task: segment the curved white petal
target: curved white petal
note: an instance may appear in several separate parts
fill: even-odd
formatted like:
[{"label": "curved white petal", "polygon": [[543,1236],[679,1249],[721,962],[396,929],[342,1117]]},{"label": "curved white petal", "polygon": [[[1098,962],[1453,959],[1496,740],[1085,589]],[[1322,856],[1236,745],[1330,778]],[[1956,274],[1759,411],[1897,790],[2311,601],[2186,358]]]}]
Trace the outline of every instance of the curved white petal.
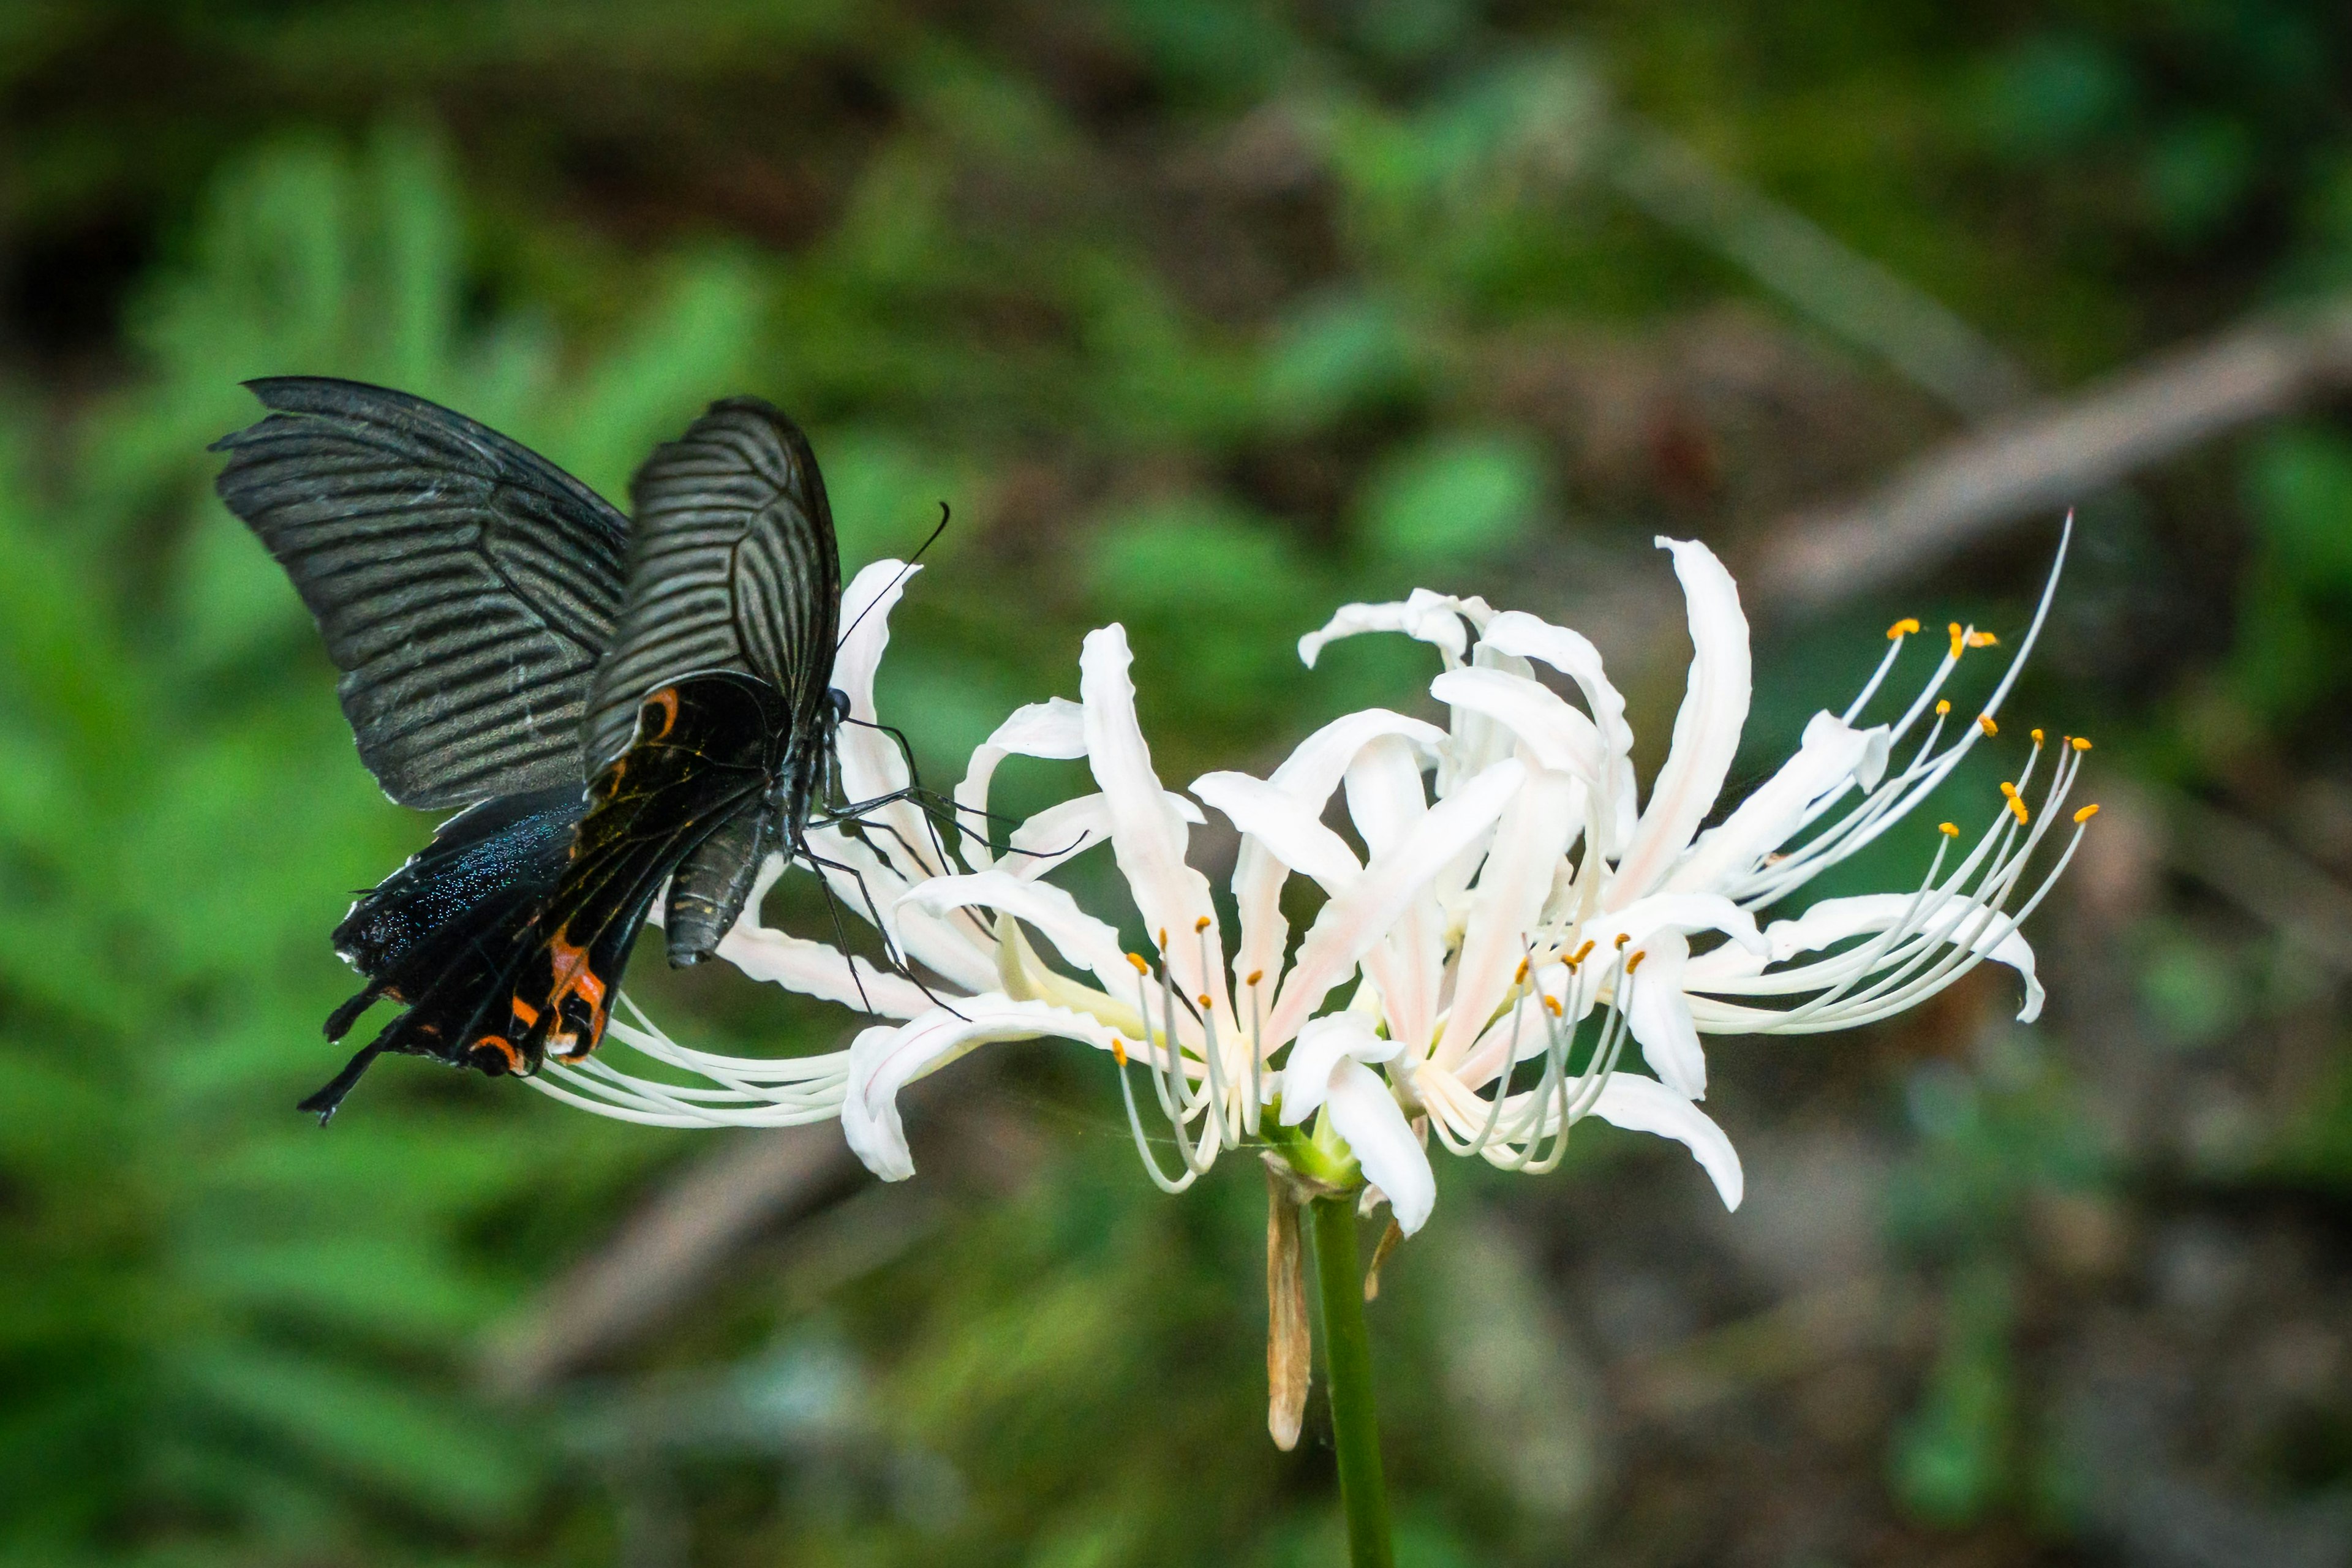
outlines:
[{"label": "curved white petal", "polygon": [[[1456,856],[1431,884],[1426,893],[1407,904],[1383,938],[1362,957],[1363,969],[1378,988],[1391,1034],[1425,1053],[1436,1018],[1444,971],[1445,918],[1438,901],[1455,874],[1465,886],[1474,867],[1462,862],[1475,847]],[[1416,752],[1399,737],[1382,737],[1366,744],[1345,773],[1349,815],[1374,859],[1401,844],[1427,815],[1428,805]]]},{"label": "curved white petal", "polygon": [[1483,635],[1482,642],[1502,652],[1546,663],[1575,682],[1585,697],[1603,745],[1612,752],[1630,752],[1634,738],[1625,718],[1625,699],[1607,678],[1598,648],[1580,634],[1520,611],[1505,611],[1495,616]]},{"label": "curved white petal", "polygon": [[1507,611],[1496,616],[1483,635],[1481,647],[1548,664],[1574,681],[1584,695],[1606,759],[1606,786],[1601,793],[1601,834],[1602,853],[1614,857],[1629,840],[1636,822],[1637,795],[1632,760],[1633,735],[1625,719],[1625,700],[1607,677],[1599,650],[1582,635],[1523,612]]},{"label": "curved white petal", "polygon": [[1480,714],[1498,723],[1528,747],[1539,767],[1580,777],[1598,790],[1609,773],[1601,738],[1591,720],[1535,679],[1488,668],[1461,668],[1443,672],[1431,682],[1432,695],[1451,707]]},{"label": "curved white petal", "polygon": [[1345,840],[1321,822],[1317,813],[1295,795],[1273,783],[1233,771],[1204,774],[1192,783],[1192,792],[1208,805],[1224,815],[1244,836],[1260,845],[1281,865],[1314,879],[1328,893],[1335,893],[1353,880],[1362,868]]},{"label": "curved white petal", "polygon": [[1797,918],[1771,922],[1763,933],[1774,962],[1784,962],[1801,952],[1821,950],[1848,938],[1879,935],[1909,918],[1910,927],[1953,943],[1967,937],[1970,952],[2005,964],[2018,972],[2026,992],[2018,1020],[2030,1023],[2038,1017],[2046,994],[2037,977],[2033,951],[2007,914],[1994,913],[1988,920],[1984,905],[1957,895],[1930,892],[1923,898],[1910,893],[1875,894],[1821,900]]},{"label": "curved white petal", "polygon": [[1854,784],[1865,770],[1883,771],[1887,752],[1887,733],[1884,726],[1857,731],[1835,715],[1822,710],[1809,721],[1799,750],[1719,826],[1702,834],[1663,884],[1666,891],[1701,891],[1717,889],[1728,879],[1747,874],[1801,826],[1813,805]]},{"label": "curved white petal", "polygon": [[[1112,850],[1150,934],[1168,933],[1166,960],[1175,981],[1192,994],[1209,994],[1219,1015],[1230,1022],[1232,1011],[1222,1002],[1227,987],[1221,964],[1211,963],[1203,973],[1202,950],[1223,952],[1207,879],[1185,862],[1186,822],[1168,803],[1135,716],[1130,653],[1123,627],[1115,624],[1087,634],[1081,653],[1081,690],[1089,764],[1110,809]],[[1206,934],[1205,944],[1192,937],[1197,924]]]},{"label": "curved white petal", "polygon": [[1376,858],[1402,840],[1425,815],[1428,808],[1417,752],[1402,736],[1381,736],[1369,741],[1351,760],[1343,775],[1349,814],[1371,858]]},{"label": "curved white petal", "polygon": [[1013,712],[971,755],[964,779],[956,787],[952,797],[962,810],[958,824],[966,858],[978,867],[990,863],[985,816],[993,773],[1007,756],[1017,755],[1055,760],[1074,760],[1086,754],[1081,705],[1055,696],[1045,702],[1025,705]]},{"label": "curved white petal", "polygon": [[751,979],[779,984],[787,989],[883,1016],[909,1019],[936,1005],[920,988],[901,975],[877,968],[863,958],[846,955],[829,944],[795,937],[779,930],[740,921],[719,942],[715,953]]},{"label": "curved white petal", "polygon": [[1435,1195],[1434,1175],[1421,1137],[1415,1134],[1381,1075],[1354,1059],[1343,1059],[1329,1075],[1328,1103],[1332,1126],[1348,1143],[1369,1182],[1386,1196],[1398,1229],[1408,1237],[1421,1228],[1433,1211]]},{"label": "curved white petal", "polygon": [[1686,934],[1707,930],[1720,931],[1743,949],[1761,955],[1769,950],[1766,939],[1758,930],[1752,914],[1719,893],[1664,893],[1641,900],[1608,916],[1597,918],[1585,925],[1582,932],[1604,951],[1616,946],[1644,943],[1654,932],[1669,931]]},{"label": "curved white petal", "polygon": [[1738,1156],[1720,1127],[1687,1100],[1655,1080],[1622,1071],[1612,1074],[1602,1089],[1591,1113],[1622,1129],[1662,1135],[1685,1143],[1715,1184],[1727,1209],[1737,1210],[1744,1196],[1744,1176]]},{"label": "curved white petal", "polygon": [[934,879],[908,891],[900,901],[939,916],[952,909],[984,908],[1012,916],[1041,932],[1068,963],[1093,974],[1108,994],[1118,994],[1108,988],[1117,984],[1132,994],[1134,970],[1129,965],[1113,926],[1084,912],[1066,890],[1052,884],[1020,879],[1000,869]]},{"label": "curved white petal", "polygon": [[1668,756],[1602,902],[1605,909],[1620,909],[1655,888],[1711,810],[1734,757],[1748,712],[1751,679],[1748,629],[1733,579],[1711,552],[1698,542],[1661,538],[1656,542],[1674,553],[1675,570],[1684,586],[1694,655]]},{"label": "curved white petal", "polygon": [[1392,1060],[1402,1049],[1397,1042],[1377,1035],[1370,1019],[1350,1010],[1310,1019],[1293,1043],[1280,1079],[1282,1123],[1297,1126],[1324,1105],[1336,1068],[1344,1060],[1372,1063]]},{"label": "curved white petal", "polygon": [[997,993],[960,999],[956,1013],[938,1008],[899,1026],[874,1026],[861,1032],[850,1047],[847,1084],[840,1115],[845,1140],[868,1169],[886,1181],[904,1180],[915,1173],[896,1099],[904,1086],[984,1044],[1047,1037],[1065,1037],[1109,1050],[1119,1037],[1097,1021],[1078,1013],[1034,1002],[1014,1001]]},{"label": "curved white petal", "polygon": [[[1109,837],[1111,822],[1109,804],[1098,791],[1056,804],[1024,820],[1009,837],[1007,856],[998,868],[1025,879],[1035,879]],[[1198,826],[1206,820],[1198,805],[1181,795],[1167,791],[1168,805],[1189,824]]]},{"label": "curved white petal", "polygon": [[1371,863],[1345,893],[1328,901],[1304,939],[1266,1024],[1264,1047],[1269,1050],[1289,1038],[1323,999],[1421,898],[1451,861],[1490,832],[1509,797],[1524,784],[1527,770],[1514,759],[1494,764],[1429,811],[1403,842]]},{"label": "curved white petal", "polygon": [[1302,661],[1312,668],[1322,648],[1329,642],[1369,632],[1402,632],[1439,647],[1451,663],[1460,659],[1469,642],[1464,621],[1482,629],[1494,614],[1482,598],[1461,598],[1416,588],[1406,601],[1341,605],[1323,628],[1301,637],[1297,648]]},{"label": "curved white petal", "polygon": [[[1357,752],[1370,742],[1382,735],[1399,735],[1431,755],[1445,742],[1445,732],[1423,721],[1377,708],[1346,715],[1319,728],[1296,748],[1268,780],[1318,816]],[[1253,973],[1272,973],[1279,967],[1288,938],[1288,925],[1280,910],[1280,894],[1289,869],[1265,847],[1245,837],[1238,854],[1232,886],[1238,910],[1239,940],[1231,973],[1238,984]]]},{"label": "curved white petal", "polygon": [[[873,681],[888,641],[888,616],[919,567],[886,558],[863,567],[843,594],[840,620],[846,632],[834,658],[833,685],[849,697],[849,717],[860,722],[843,724],[834,742],[842,786],[852,803],[878,799],[906,787],[911,781],[905,758],[893,738],[872,726],[878,721],[873,700]],[[873,852],[911,881],[946,870],[932,839],[933,828],[919,809],[901,800],[874,811],[871,819],[896,831],[872,835]]]},{"label": "curved white petal", "polygon": [[1502,814],[1473,896],[1457,966],[1451,1012],[1435,1056],[1441,1063],[1451,1063],[1464,1055],[1504,998],[1526,953],[1524,944],[1538,920],[1552,886],[1554,872],[1575,833],[1579,786],[1569,774],[1536,768]]},{"label": "curved white petal", "polygon": [[1665,1085],[1690,1100],[1704,1099],[1706,1090],[1706,1063],[1688,1001],[1682,989],[1683,972],[1688,958],[1687,941],[1678,932],[1662,930],[1644,940],[1640,966],[1626,977],[1619,1000],[1631,1031],[1642,1047],[1645,1059]]}]

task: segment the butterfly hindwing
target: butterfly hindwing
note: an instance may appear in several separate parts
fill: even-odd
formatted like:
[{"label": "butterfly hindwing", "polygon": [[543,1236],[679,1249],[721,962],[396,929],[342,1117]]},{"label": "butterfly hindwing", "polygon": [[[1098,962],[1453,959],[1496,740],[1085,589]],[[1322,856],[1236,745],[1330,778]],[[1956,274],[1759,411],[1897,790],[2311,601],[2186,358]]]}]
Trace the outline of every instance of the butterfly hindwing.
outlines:
[{"label": "butterfly hindwing", "polygon": [[657,688],[640,705],[634,741],[596,778],[562,873],[539,912],[504,1005],[484,1015],[468,1047],[478,1053],[511,1053],[520,1070],[535,1070],[546,1054],[577,1061],[601,1041],[628,953],[659,886],[704,845],[750,815],[768,813],[783,723],[780,699],[767,683],[730,672],[713,672]]},{"label": "butterfly hindwing", "polygon": [[595,663],[609,647],[623,602],[629,523],[592,490],[523,447],[462,416],[404,393],[326,377],[275,377],[248,384],[271,415],[214,445],[228,458],[215,482],[219,495],[281,563],[316,619],[343,678],[338,689],[362,759],[395,802],[425,808],[470,805],[489,796],[581,782],[580,731]]},{"label": "butterfly hindwing", "polygon": [[677,439],[658,448],[632,481],[634,520],[627,590],[608,655],[596,669],[583,740],[587,771],[593,773],[625,744],[644,694],[691,673],[734,670],[768,683],[781,699],[785,730],[815,723],[830,677],[841,593],[839,559],[824,487],[807,439],[790,419],[761,400],[745,397],[717,402]]}]

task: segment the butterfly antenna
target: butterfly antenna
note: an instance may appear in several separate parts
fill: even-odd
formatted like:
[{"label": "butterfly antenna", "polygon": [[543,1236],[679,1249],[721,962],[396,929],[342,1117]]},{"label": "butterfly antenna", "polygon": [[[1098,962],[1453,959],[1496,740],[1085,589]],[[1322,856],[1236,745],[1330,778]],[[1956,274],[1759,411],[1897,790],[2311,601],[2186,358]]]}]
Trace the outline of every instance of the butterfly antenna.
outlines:
[{"label": "butterfly antenna", "polygon": [[931,532],[901,567],[887,590],[875,597],[840,635],[836,644],[836,652],[847,640],[866,616],[877,605],[883,603],[907,580],[929,547],[945,531],[951,516],[948,502],[940,501],[941,518]]}]

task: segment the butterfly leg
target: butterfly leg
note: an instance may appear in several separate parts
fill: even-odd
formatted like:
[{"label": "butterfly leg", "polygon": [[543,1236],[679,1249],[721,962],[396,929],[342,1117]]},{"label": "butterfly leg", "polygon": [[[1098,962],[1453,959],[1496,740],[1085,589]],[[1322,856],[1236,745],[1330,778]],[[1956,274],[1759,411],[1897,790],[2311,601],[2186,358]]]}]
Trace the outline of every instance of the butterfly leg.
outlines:
[{"label": "butterfly leg", "polygon": [[[854,866],[821,856],[806,841],[804,834],[794,834],[792,854],[816,870],[820,883],[825,888],[837,941],[846,959],[850,950],[839,920],[838,902],[824,871],[835,870],[845,874],[856,884],[869,919],[883,937],[886,961],[891,969],[916,985],[936,1005],[961,1018],[950,1002],[935,993],[898,948],[861,872]],[[862,1001],[867,1002],[867,1011],[873,1010],[860,982],[858,988]],[[854,963],[850,965],[853,981],[857,981]]]}]

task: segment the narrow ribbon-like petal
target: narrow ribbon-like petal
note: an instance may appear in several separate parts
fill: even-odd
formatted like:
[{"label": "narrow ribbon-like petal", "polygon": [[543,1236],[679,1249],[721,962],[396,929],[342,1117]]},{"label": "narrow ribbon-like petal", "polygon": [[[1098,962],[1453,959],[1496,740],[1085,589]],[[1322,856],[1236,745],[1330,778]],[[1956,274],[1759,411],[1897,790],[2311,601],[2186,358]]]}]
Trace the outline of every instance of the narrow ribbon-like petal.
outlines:
[{"label": "narrow ribbon-like petal", "polygon": [[1520,611],[1498,613],[1485,631],[1481,646],[1521,658],[1543,661],[1571,679],[1583,693],[1601,741],[1608,774],[1601,795],[1601,851],[1613,858],[1629,839],[1635,825],[1637,799],[1632,760],[1633,736],[1625,717],[1625,700],[1606,676],[1599,649],[1580,634]]},{"label": "narrow ribbon-like petal", "polygon": [[[1911,929],[1936,934],[1955,944],[1966,937],[1971,952],[2011,966],[2022,979],[2026,994],[2017,1019],[2029,1023],[2037,1018],[2045,999],[2031,946],[2006,914],[1987,915],[1983,905],[1954,895],[1890,893],[1823,900],[1795,919],[1772,922],[1763,932],[1773,962],[1782,962],[1801,952],[1817,951],[1851,938],[1881,934],[1908,918]],[[1766,975],[1767,981],[1782,981],[1782,972]],[[1729,993],[1742,988],[1736,983],[1719,987]]]},{"label": "narrow ribbon-like petal", "polygon": [[953,798],[962,810],[959,821],[964,857],[977,868],[990,863],[986,815],[993,773],[1006,757],[1017,755],[1053,760],[1073,760],[1086,754],[1082,707],[1058,696],[1045,702],[1025,705],[1013,712],[972,754],[964,778],[955,789]]},{"label": "narrow ribbon-like petal", "polygon": [[1537,768],[1503,813],[1473,897],[1457,967],[1453,1002],[1445,1030],[1435,1055],[1440,1064],[1450,1064],[1465,1054],[1507,994],[1550,890],[1555,871],[1575,830],[1576,783],[1567,774]]},{"label": "narrow ribbon-like petal", "polygon": [[1406,601],[1341,605],[1323,628],[1301,637],[1297,647],[1302,662],[1312,668],[1324,647],[1335,640],[1370,632],[1401,632],[1439,647],[1450,663],[1458,662],[1468,644],[1464,620],[1482,630],[1494,613],[1482,598],[1461,598],[1416,588]]},{"label": "narrow ribbon-like petal", "polygon": [[1370,1019],[1350,1010],[1315,1018],[1304,1026],[1292,1046],[1281,1077],[1282,1123],[1297,1126],[1325,1104],[1335,1070],[1343,1058],[1374,1064],[1393,1059],[1401,1051],[1398,1043],[1377,1035]]},{"label": "narrow ribbon-like petal", "polygon": [[906,1085],[984,1044],[1043,1037],[1065,1037],[1109,1050],[1118,1037],[1114,1031],[1085,1015],[1034,1002],[1014,1001],[997,993],[960,999],[956,1013],[939,1008],[899,1026],[875,1026],[863,1031],[852,1044],[841,1124],[848,1146],[876,1175],[892,1182],[915,1173],[896,1099]]},{"label": "narrow ribbon-like petal", "polygon": [[[895,560],[881,560],[862,569],[842,595],[841,623],[847,631],[835,657],[832,684],[848,697],[850,722],[841,726],[834,747],[843,787],[853,804],[884,798],[906,787],[911,781],[906,760],[894,739],[878,729],[873,694],[875,676],[888,642],[888,619],[907,584],[919,569]],[[910,804],[900,800],[872,813],[878,830],[873,836],[875,853],[911,881],[946,869],[932,841],[933,829],[922,814]]]},{"label": "narrow ribbon-like petal", "polygon": [[1202,973],[1201,942],[1193,939],[1196,924],[1205,934],[1209,951],[1222,952],[1209,883],[1184,860],[1187,834],[1184,820],[1169,805],[1135,716],[1129,651],[1123,627],[1114,624],[1087,634],[1081,651],[1081,689],[1089,764],[1111,810],[1113,853],[1150,934],[1168,933],[1170,971],[1191,994],[1210,994],[1213,1007],[1230,1024],[1232,1011],[1223,1001],[1227,985],[1221,964]]},{"label": "narrow ribbon-like petal", "polygon": [[1605,909],[1622,908],[1656,887],[1712,808],[1738,749],[1749,703],[1751,671],[1748,625],[1731,575],[1703,544],[1659,538],[1658,545],[1671,551],[1685,591],[1694,656],[1667,757],[1603,901]]},{"label": "narrow ribbon-like petal", "polygon": [[1423,1226],[1434,1206],[1435,1180],[1422,1138],[1415,1134],[1381,1075],[1354,1059],[1344,1059],[1331,1072],[1328,1100],[1332,1126],[1348,1143],[1369,1182],[1386,1196],[1399,1230],[1408,1237]]},{"label": "narrow ribbon-like petal", "polygon": [[1526,745],[1541,768],[1579,776],[1598,790],[1609,775],[1601,739],[1591,720],[1536,680],[1492,669],[1465,668],[1444,672],[1432,681],[1431,691],[1440,701],[1491,718]]},{"label": "narrow ribbon-like petal", "polygon": [[1044,934],[1067,962],[1093,974],[1107,992],[1113,984],[1127,986],[1132,974],[1112,926],[1083,911],[1066,890],[1052,884],[1020,879],[1000,869],[930,879],[909,891],[900,901],[937,915],[952,909],[981,907],[1013,916]]},{"label": "narrow ribbon-like petal", "polygon": [[1514,759],[1491,766],[1429,811],[1410,835],[1389,854],[1377,858],[1344,893],[1327,903],[1304,939],[1265,1027],[1265,1049],[1288,1039],[1331,990],[1341,982],[1419,899],[1453,859],[1489,833],[1507,800],[1525,783],[1526,769]]},{"label": "narrow ribbon-like petal", "polygon": [[1622,1005],[1628,1025],[1660,1080],[1689,1100],[1704,1099],[1706,1090],[1706,1063],[1688,1001],[1682,989],[1683,973],[1688,958],[1687,941],[1676,931],[1665,931],[1652,934],[1641,948],[1641,967],[1626,978]]},{"label": "narrow ribbon-like petal", "polygon": [[1655,1080],[1622,1071],[1612,1074],[1595,1103],[1592,1113],[1622,1129],[1669,1137],[1685,1144],[1715,1184],[1727,1209],[1737,1210],[1744,1196],[1744,1174],[1736,1151],[1718,1125],[1687,1100]]},{"label": "narrow ribbon-like petal", "polygon": [[916,984],[900,975],[878,969],[861,957],[846,955],[829,944],[795,937],[779,930],[739,921],[716,947],[717,955],[753,980],[779,984],[793,991],[887,1017],[911,1018],[936,1005]]},{"label": "narrow ribbon-like petal", "polygon": [[1192,782],[1192,790],[1200,799],[1226,816],[1242,834],[1258,844],[1283,866],[1314,879],[1328,893],[1335,893],[1352,882],[1362,868],[1345,840],[1321,822],[1312,808],[1276,784],[1240,773],[1223,772],[1206,774]]},{"label": "narrow ribbon-like petal", "polygon": [[[1348,715],[1324,725],[1298,745],[1267,780],[1318,816],[1357,752],[1371,740],[1389,733],[1402,736],[1432,753],[1446,737],[1432,724],[1376,708]],[[1288,926],[1280,910],[1280,894],[1289,869],[1265,847],[1245,837],[1237,857],[1232,885],[1238,910],[1239,940],[1231,973],[1238,984],[1253,973],[1271,973],[1279,967],[1288,938]]]},{"label": "narrow ribbon-like petal", "polygon": [[1868,767],[1883,769],[1888,747],[1885,727],[1860,731],[1825,710],[1808,722],[1800,749],[1718,826],[1703,833],[1663,884],[1667,891],[1713,891],[1727,879],[1748,871],[1800,828],[1814,804],[1852,785]]},{"label": "narrow ribbon-like petal", "polygon": [[1645,942],[1656,931],[1672,931],[1686,934],[1707,930],[1720,931],[1744,949],[1760,954],[1768,951],[1766,940],[1758,930],[1752,914],[1722,895],[1710,893],[1666,893],[1645,898],[1611,915],[1591,921],[1582,930],[1603,950]]}]

